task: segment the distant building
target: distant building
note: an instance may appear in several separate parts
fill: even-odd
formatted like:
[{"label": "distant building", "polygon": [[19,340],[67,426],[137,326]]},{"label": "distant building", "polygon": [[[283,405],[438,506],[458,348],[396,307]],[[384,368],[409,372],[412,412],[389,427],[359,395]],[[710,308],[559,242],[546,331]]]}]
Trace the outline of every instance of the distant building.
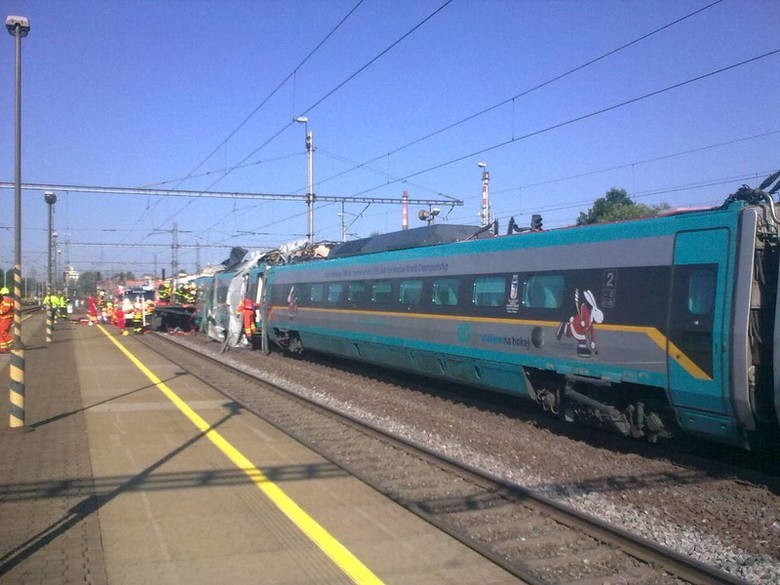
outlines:
[{"label": "distant building", "polygon": [[64,271],[63,276],[65,283],[67,289],[75,288],[80,274],[73,266],[67,265]]}]

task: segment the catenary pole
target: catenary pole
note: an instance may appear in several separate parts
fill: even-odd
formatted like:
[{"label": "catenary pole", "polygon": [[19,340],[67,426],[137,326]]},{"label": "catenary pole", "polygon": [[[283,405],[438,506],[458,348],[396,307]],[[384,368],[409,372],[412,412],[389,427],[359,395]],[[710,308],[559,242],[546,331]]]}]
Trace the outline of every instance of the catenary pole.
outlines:
[{"label": "catenary pole", "polygon": [[11,351],[9,372],[10,382],[9,394],[10,402],[10,411],[9,424],[13,429],[25,426],[25,380],[24,349],[22,343],[21,314],[21,284],[22,262],[21,237],[22,230],[21,195],[21,39],[29,34],[30,27],[27,17],[9,16],[6,20],[7,31],[15,38],[15,186],[14,190],[15,224],[15,246],[13,276],[14,282],[13,291],[14,305],[13,334],[13,343]]},{"label": "catenary pole", "polygon": [[48,208],[48,241],[47,264],[47,282],[46,291],[47,301],[50,305],[46,307],[46,342],[51,343],[53,339],[52,333],[53,327],[53,308],[51,305],[52,283],[52,251],[53,243],[52,239],[53,235],[53,207],[57,200],[57,196],[54,192],[48,191],[44,193],[44,199]]}]

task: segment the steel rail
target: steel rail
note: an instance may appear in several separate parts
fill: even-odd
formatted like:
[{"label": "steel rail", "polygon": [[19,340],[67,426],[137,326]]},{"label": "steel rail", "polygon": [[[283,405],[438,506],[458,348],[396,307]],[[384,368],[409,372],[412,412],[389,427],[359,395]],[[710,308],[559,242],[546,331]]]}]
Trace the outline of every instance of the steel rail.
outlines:
[{"label": "steel rail", "polygon": [[[525,503],[529,502],[560,523],[573,529],[582,531],[597,540],[608,544],[649,565],[663,570],[686,582],[698,585],[750,585],[745,581],[728,573],[601,520],[541,494],[465,463],[441,454],[424,444],[392,433],[372,423],[360,419],[277,384],[261,378],[247,369],[242,369],[224,361],[225,357],[203,351],[165,335],[154,336],[163,340],[248,380],[261,384],[291,399],[320,411],[368,434],[423,456],[437,465],[457,470],[460,475],[468,477],[469,481],[500,488],[499,494]],[[305,444],[332,462],[392,499],[401,505],[517,577],[533,585],[550,585],[549,581],[539,577],[532,569],[507,559],[489,546],[454,530],[452,526],[437,519],[434,514],[417,503],[394,497],[363,472],[341,461],[334,460],[304,438],[297,436],[230,392],[203,381],[238,403],[249,411]]]}]

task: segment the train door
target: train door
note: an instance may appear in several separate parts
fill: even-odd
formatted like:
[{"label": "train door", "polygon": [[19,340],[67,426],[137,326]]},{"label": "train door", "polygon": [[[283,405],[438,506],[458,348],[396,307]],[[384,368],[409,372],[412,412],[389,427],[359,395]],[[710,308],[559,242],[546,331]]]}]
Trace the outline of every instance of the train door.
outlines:
[{"label": "train door", "polygon": [[260,269],[256,268],[250,271],[250,279],[247,296],[249,298],[259,307],[262,301],[263,287],[263,273]]},{"label": "train door", "polygon": [[669,316],[667,356],[671,399],[678,412],[678,419],[683,426],[694,432],[722,435],[726,430],[721,417],[729,413],[727,374],[723,350],[727,337],[725,322],[725,307],[728,302],[726,287],[728,269],[729,230],[724,228],[681,232],[676,235],[675,243]]},{"label": "train door", "polygon": [[256,308],[255,313],[255,323],[256,331],[259,332],[261,327],[261,307],[263,291],[263,271],[261,267],[256,267],[249,271],[249,279],[246,296],[254,302]]}]

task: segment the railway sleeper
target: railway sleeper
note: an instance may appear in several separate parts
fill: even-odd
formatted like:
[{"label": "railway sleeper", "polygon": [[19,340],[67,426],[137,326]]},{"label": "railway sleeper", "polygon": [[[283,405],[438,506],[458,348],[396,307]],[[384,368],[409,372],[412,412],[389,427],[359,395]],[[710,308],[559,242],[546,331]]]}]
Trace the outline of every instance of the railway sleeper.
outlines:
[{"label": "railway sleeper", "polygon": [[521,533],[513,530],[494,534],[489,540],[491,547],[504,555],[520,557],[524,559],[539,559],[556,557],[581,540],[582,536],[570,531],[552,531],[540,536],[528,536],[525,532]]},{"label": "railway sleeper", "polygon": [[625,555],[614,549],[603,545],[598,545],[584,550],[579,547],[555,551],[559,554],[531,559],[527,559],[523,561],[526,565],[535,570],[551,570],[568,567],[581,566],[587,567],[589,571],[593,571],[602,575],[615,572],[613,566],[622,565],[625,560]]}]

